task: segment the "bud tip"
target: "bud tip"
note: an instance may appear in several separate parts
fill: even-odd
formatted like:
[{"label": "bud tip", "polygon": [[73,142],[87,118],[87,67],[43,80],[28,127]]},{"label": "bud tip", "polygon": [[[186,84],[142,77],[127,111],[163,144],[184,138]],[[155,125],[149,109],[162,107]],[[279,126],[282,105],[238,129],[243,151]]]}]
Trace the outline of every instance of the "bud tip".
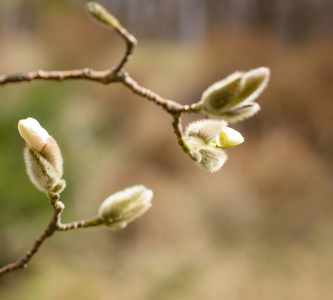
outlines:
[{"label": "bud tip", "polygon": [[21,136],[25,141],[29,147],[35,150],[40,153],[41,152],[43,148],[47,143],[48,138],[50,137],[48,133],[40,124],[36,119],[32,118],[28,117],[30,118],[20,120],[18,124],[18,130]]}]

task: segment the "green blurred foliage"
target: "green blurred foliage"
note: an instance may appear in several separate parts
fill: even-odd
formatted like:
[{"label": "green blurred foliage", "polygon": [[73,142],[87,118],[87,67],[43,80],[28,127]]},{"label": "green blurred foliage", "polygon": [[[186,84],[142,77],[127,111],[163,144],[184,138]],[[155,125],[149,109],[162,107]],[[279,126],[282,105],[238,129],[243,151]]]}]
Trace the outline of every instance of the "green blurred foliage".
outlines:
[{"label": "green blurred foliage", "polygon": [[[113,232],[103,228],[88,229],[56,234],[43,245],[27,270],[14,272],[0,279],[0,299],[122,299],[127,300],[224,299],[331,299],[333,295],[330,279],[333,275],[332,252],[333,189],[332,185],[333,109],[333,62],[331,58],[333,40],[329,38],[315,39],[303,44],[287,45],[270,35],[255,30],[241,31],[217,28],[208,35],[206,44],[178,44],[170,42],[141,40],[127,69],[137,81],[166,97],[188,104],[199,100],[202,92],[212,83],[237,70],[247,70],[262,66],[271,67],[272,75],[269,87],[258,100],[263,110],[251,119],[234,126],[245,138],[244,144],[229,151],[229,159],[221,171],[214,175],[204,172],[182,153],[172,132],[171,119],[158,107],[136,96],[120,85],[105,86],[87,82],[38,82],[7,85],[0,90],[0,265],[14,261],[25,253],[52,216],[52,211],[45,196],[33,187],[25,174],[22,151],[25,144],[17,132],[17,120],[31,116],[37,119],[60,144],[64,157],[65,177],[68,185],[61,198],[67,207],[63,215],[64,222],[93,217],[101,201],[111,193],[135,184],[143,184],[154,190],[154,206],[148,213],[124,230]],[[38,14],[33,31],[11,28],[4,30],[0,38],[1,50],[0,73],[32,70],[91,67],[105,69],[116,63],[124,48],[123,42],[113,33],[97,26],[83,14],[81,3],[61,1],[63,6],[51,5]],[[198,116],[184,116],[184,126]]]}]

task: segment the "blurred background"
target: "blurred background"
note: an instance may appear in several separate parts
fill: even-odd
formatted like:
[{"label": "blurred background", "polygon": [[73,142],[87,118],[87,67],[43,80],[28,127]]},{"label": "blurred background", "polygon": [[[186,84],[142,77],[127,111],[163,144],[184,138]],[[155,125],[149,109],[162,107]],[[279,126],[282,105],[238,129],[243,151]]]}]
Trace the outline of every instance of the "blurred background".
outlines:
[{"label": "blurred background", "polygon": [[[33,116],[55,137],[62,149],[67,187],[60,198],[67,206],[62,218],[65,223],[95,216],[99,205],[108,195],[129,186],[143,184],[154,190],[154,206],[148,213],[121,231],[110,231],[105,228],[95,228],[58,233],[45,242],[26,270],[18,270],[0,279],[0,299],[10,300],[67,299],[175,300],[262,299],[333,299],[333,171],[332,167],[333,129],[333,2],[329,0],[154,0],[105,0],[100,2],[113,12],[127,29],[139,39],[139,44],[127,69],[135,80],[165,97],[187,104],[198,101],[203,91],[211,84],[238,70],[248,70],[263,66],[269,67],[272,73],[270,85],[258,100],[263,110],[253,118],[232,126],[245,136],[245,143],[228,151],[229,159],[220,172],[211,175],[196,166],[179,148],[171,126],[171,118],[158,107],[135,95],[120,84],[104,86],[96,83],[80,81],[23,83],[3,86],[0,91],[0,266],[15,261],[24,255],[51,218],[52,210],[46,197],[35,189],[27,178],[22,155],[24,143],[17,131],[18,120]],[[49,70],[83,68],[107,69],[118,62],[124,51],[124,43],[116,34],[92,22],[83,11],[85,1],[65,0],[52,1],[0,1],[0,74],[44,69]],[[192,115],[184,117],[184,124],[201,117]]]}]

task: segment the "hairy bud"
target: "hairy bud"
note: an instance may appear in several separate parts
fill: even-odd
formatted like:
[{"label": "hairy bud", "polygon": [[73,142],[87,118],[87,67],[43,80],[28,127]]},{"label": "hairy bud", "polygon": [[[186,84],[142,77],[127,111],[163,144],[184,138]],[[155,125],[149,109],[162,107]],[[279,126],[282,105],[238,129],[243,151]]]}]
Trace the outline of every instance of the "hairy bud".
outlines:
[{"label": "hairy bud", "polygon": [[186,129],[185,134],[186,137],[194,137],[198,138],[203,141],[202,142],[206,143],[210,143],[215,141],[217,137],[220,133],[222,129],[223,128],[227,126],[227,122],[226,122],[222,120],[211,120],[205,119],[203,120],[199,120],[195,122],[190,123]]},{"label": "hairy bud", "polygon": [[251,117],[257,113],[260,109],[260,105],[254,102],[252,103],[248,103],[243,106],[236,109],[227,111],[223,114],[223,118],[225,121],[235,123]]},{"label": "hairy bud", "polygon": [[216,172],[221,169],[222,165],[223,166],[227,159],[227,154],[221,148],[207,147],[202,147],[197,150],[191,150],[190,153],[190,157],[194,160],[195,157],[197,165],[203,169],[212,173]]},{"label": "hairy bud", "polygon": [[192,160],[194,160],[199,166],[208,171],[213,173],[219,170],[227,160],[227,155],[224,150],[224,149],[236,146],[242,143],[244,139],[240,133],[228,127],[226,122],[222,120],[213,120],[205,119],[190,123],[185,132],[184,139],[188,148],[190,149],[188,154]]},{"label": "hairy bud", "polygon": [[219,119],[224,119],[230,122],[236,122],[250,117],[260,110],[260,106],[256,103],[252,103],[266,87],[269,79],[270,72],[268,68],[262,67],[246,72],[236,72],[225,79],[215,83],[204,92],[201,99],[197,104],[197,105],[201,112],[212,118]]},{"label": "hairy bud", "polygon": [[114,28],[115,29],[119,29],[122,27],[117,19],[107,11],[104,7],[99,4],[95,2],[88,2],[85,6],[86,11],[91,18],[96,21],[108,27]]},{"label": "hairy bud", "polygon": [[103,220],[105,225],[112,229],[120,229],[126,227],[129,222],[131,222],[142,215],[144,213],[152,206],[151,202],[153,195],[152,190],[148,189],[142,185],[135,185],[137,186],[130,187],[116,193],[108,197],[100,206],[98,216]]},{"label": "hairy bud", "polygon": [[39,191],[47,192],[60,193],[65,187],[65,181],[61,178],[63,174],[63,161],[60,149],[54,138],[50,136],[46,130],[40,125],[38,121],[32,118],[28,118],[24,120],[20,120],[18,125],[19,133],[26,142],[27,146],[24,151],[24,155],[27,173],[31,181]]}]

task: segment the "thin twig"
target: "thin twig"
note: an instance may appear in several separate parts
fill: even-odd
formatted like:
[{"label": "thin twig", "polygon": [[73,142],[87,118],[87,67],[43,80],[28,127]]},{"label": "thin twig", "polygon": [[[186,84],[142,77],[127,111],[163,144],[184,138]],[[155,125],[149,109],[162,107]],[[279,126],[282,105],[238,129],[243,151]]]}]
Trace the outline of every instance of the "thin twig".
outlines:
[{"label": "thin twig", "polygon": [[178,141],[178,143],[184,152],[184,153],[188,154],[190,149],[188,147],[185,142],[183,138],[181,121],[180,114],[174,116],[174,119],[172,123],[174,131],[175,135],[176,134]]},{"label": "thin twig", "polygon": [[123,27],[117,18],[116,18],[103,7],[99,4],[95,2],[88,2],[85,7],[88,14],[96,21],[114,30],[125,40],[126,46],[126,51],[123,57],[117,66],[113,70],[115,74],[118,74],[124,67],[130,58],[132,54],[137,43],[137,39]]},{"label": "thin twig", "polygon": [[66,224],[61,224],[61,215],[65,207],[61,201],[58,201],[53,205],[54,209],[54,214],[52,219],[48,225],[39,236],[36,237],[35,242],[32,248],[21,258],[15,262],[0,268],[0,277],[5,274],[20,268],[26,268],[29,262],[33,256],[38,250],[41,245],[45,240],[47,238],[54,234],[55,231],[66,231],[74,229],[99,226],[103,224],[103,220],[98,217],[90,220],[85,220],[73,222]]},{"label": "thin twig", "polygon": [[52,219],[45,229],[44,230],[40,235],[36,237],[35,242],[32,248],[28,251],[26,253],[22,258],[13,263],[9,264],[5,266],[0,269],[0,277],[6,273],[7,273],[20,268],[26,268],[28,263],[33,256],[38,250],[41,245],[45,240],[47,238],[51,236],[57,228],[56,224],[57,224],[59,217],[61,214],[63,210],[64,206],[60,205],[55,205],[54,214]]},{"label": "thin twig", "polygon": [[98,226],[103,225],[104,221],[101,219],[97,217],[97,218],[90,220],[85,220],[77,221],[65,224],[63,224],[60,222],[58,222],[57,226],[57,230],[60,231],[65,231],[80,228],[94,227]]},{"label": "thin twig", "polygon": [[132,78],[126,73],[124,72],[118,76],[118,80],[124,84],[124,85],[130,89],[136,94],[141,96],[153,102],[158,105],[163,107],[169,114],[177,114],[182,111],[184,110],[184,106],[172,100],[163,98],[163,97],[154,92],[147,88],[141,86]]},{"label": "thin twig", "polygon": [[0,85],[4,85],[10,83],[30,82],[36,80],[51,80],[62,81],[70,79],[83,79],[90,80],[106,84],[117,81],[115,78],[114,72],[112,70],[98,71],[88,68],[73,70],[51,71],[44,71],[42,70],[9,74],[0,76]]}]

